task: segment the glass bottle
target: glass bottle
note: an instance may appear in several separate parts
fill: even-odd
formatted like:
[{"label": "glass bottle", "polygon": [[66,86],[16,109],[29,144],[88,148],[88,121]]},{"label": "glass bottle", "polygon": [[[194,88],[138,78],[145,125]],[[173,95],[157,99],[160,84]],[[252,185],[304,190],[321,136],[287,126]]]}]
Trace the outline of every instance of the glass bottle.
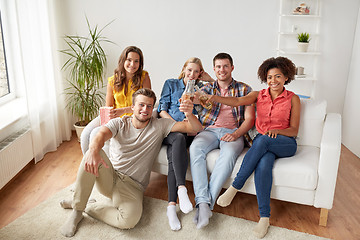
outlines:
[{"label": "glass bottle", "polygon": [[199,94],[199,100],[201,105],[205,108],[209,110],[212,108],[212,104],[211,102],[207,102],[208,98],[206,94],[200,90],[200,89],[196,84],[195,87],[196,90]]},{"label": "glass bottle", "polygon": [[185,100],[190,99],[192,102],[194,99],[194,95],[195,91],[194,86],[195,88],[195,80],[188,80],[184,91],[181,98],[183,99],[181,100]]}]

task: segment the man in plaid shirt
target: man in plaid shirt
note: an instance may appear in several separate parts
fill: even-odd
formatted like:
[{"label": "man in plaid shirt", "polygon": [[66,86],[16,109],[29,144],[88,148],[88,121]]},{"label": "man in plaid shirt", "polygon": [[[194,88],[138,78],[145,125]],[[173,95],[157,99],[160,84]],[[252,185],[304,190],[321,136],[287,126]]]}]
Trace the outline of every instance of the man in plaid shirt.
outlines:
[{"label": "man in plaid shirt", "polygon": [[[246,106],[232,107],[218,103],[215,103],[210,110],[205,108],[200,105],[196,106],[200,121],[205,129],[196,136],[190,147],[190,162],[197,210],[194,221],[198,229],[208,225],[209,219],[212,215],[212,209],[223,185],[229,177],[237,159],[244,147],[244,134],[253,127],[255,120],[255,110],[253,106]],[[232,72],[234,68],[232,59],[230,55],[226,53],[218,53],[213,60],[214,69],[217,80],[202,87],[201,91],[213,95],[239,97],[244,96],[252,91],[251,87],[241,82],[235,81],[232,77]],[[220,148],[220,153],[209,180],[208,179],[206,161],[206,156],[210,151]]]}]

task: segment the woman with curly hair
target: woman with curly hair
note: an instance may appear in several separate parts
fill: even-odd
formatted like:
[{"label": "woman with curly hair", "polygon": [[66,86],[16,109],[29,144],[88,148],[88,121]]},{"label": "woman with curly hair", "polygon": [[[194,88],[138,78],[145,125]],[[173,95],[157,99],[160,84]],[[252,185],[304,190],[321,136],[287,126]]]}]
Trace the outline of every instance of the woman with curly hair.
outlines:
[{"label": "woman with curly hair", "polygon": [[292,61],[284,57],[278,57],[276,58],[270,58],[264,61],[258,70],[258,76],[262,83],[267,83],[268,88],[260,91],[254,91],[243,97],[227,97],[211,96],[210,100],[214,102],[219,102],[231,106],[248,105],[256,103],[257,110],[257,114],[255,126],[258,133],[254,139],[251,147],[245,156],[238,172],[232,184],[217,200],[217,204],[223,207],[228,206],[236,194],[244,185],[249,176],[255,171],[255,183],[258,206],[260,214],[260,220],[253,232],[256,237],[262,238],[266,235],[269,226],[270,208],[270,196],[272,184],[272,171],[274,162],[277,158],[290,157],[296,153],[297,148],[296,137],[298,133],[300,117],[300,100],[298,96],[290,91],[286,90],[284,86],[294,80],[295,74],[295,66]]},{"label": "woman with curly hair", "polygon": [[[108,81],[106,97],[106,107],[113,107],[110,111],[109,115],[110,119],[127,115],[132,115],[131,104],[132,106],[132,94],[137,90],[141,88],[151,88],[151,84],[148,72],[143,70],[144,60],[142,51],[137,46],[129,46],[123,50],[119,58],[117,67],[114,71],[114,75],[108,78]],[[84,155],[89,147],[90,142],[100,128],[100,117],[97,117],[88,124],[84,129],[81,135],[81,148]]]}]

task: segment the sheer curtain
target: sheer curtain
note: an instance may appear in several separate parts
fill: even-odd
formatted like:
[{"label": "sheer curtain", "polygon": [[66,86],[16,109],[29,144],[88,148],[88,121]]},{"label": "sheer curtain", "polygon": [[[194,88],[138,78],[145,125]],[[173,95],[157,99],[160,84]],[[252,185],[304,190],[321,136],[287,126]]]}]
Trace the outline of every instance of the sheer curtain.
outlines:
[{"label": "sheer curtain", "polygon": [[55,25],[52,18],[54,14],[52,13],[47,0],[15,0],[18,22],[18,27],[20,42],[22,64],[29,120],[32,132],[33,148],[35,158],[35,162],[40,161],[48,151],[55,151],[62,141],[71,139],[71,126],[67,112],[65,107],[60,69],[58,62],[57,55],[58,50],[56,42]]}]

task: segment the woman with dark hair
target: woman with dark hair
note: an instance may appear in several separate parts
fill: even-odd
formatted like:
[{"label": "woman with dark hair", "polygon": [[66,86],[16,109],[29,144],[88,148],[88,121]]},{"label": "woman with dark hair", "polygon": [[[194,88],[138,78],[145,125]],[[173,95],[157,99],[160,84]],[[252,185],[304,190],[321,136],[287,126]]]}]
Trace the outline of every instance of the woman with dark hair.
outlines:
[{"label": "woman with dark hair", "polygon": [[[137,90],[141,88],[151,88],[151,84],[148,72],[143,70],[144,60],[142,51],[138,47],[130,46],[123,50],[119,58],[117,67],[114,71],[114,75],[108,78],[108,81],[106,97],[106,107],[114,107],[110,110],[109,117],[111,119],[125,115],[132,115],[131,104],[132,106],[132,94]],[[81,135],[81,148],[84,155],[88,149],[89,144],[93,136],[95,136],[100,126],[100,117],[97,117],[88,124],[84,129]]]},{"label": "woman with dark hair", "polygon": [[269,226],[270,208],[270,196],[272,184],[272,171],[274,162],[278,158],[289,157],[295,155],[297,148],[297,144],[295,138],[298,133],[300,117],[300,100],[298,96],[290,91],[286,90],[284,86],[294,80],[295,72],[295,66],[292,61],[284,57],[266,59],[258,69],[258,76],[262,83],[267,83],[268,88],[260,91],[254,91],[243,97],[227,97],[211,96],[209,101],[222,103],[231,106],[248,105],[256,103],[257,111],[256,123],[255,124],[258,133],[254,139],[251,147],[245,156],[238,172],[232,184],[217,200],[217,204],[223,207],[228,206],[236,194],[243,186],[250,175],[255,171],[255,182],[256,192],[260,216],[260,221],[253,230],[255,237],[262,238],[266,235]]}]

